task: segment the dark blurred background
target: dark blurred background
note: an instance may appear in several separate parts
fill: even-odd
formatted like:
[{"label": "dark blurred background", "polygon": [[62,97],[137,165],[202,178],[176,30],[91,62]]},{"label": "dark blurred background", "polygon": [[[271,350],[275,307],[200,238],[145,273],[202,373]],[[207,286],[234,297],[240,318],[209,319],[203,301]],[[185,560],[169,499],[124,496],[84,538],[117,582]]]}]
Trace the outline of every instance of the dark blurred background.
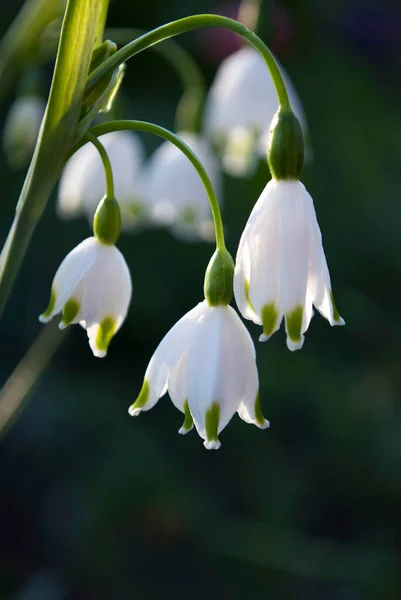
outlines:
[{"label": "dark blurred background", "polygon": [[[120,246],[130,265],[135,291],[127,321],[112,343],[107,360],[93,359],[83,330],[74,326],[30,398],[28,406],[0,443],[0,599],[9,600],[122,600],[128,598],[265,598],[289,600],[368,600],[401,598],[401,154],[401,9],[398,0],[275,1],[273,5],[266,0],[262,32],[295,83],[308,117],[315,161],[305,169],[303,179],[315,201],[339,309],[348,326],[333,329],[318,315],[313,319],[302,352],[289,353],[281,329],[268,344],[257,344],[262,408],[273,426],[262,433],[235,417],[221,436],[222,449],[208,453],[194,431],[183,439],[176,434],[182,419],[167,397],[138,419],[130,419],[126,411],[140,389],[145,368],[156,345],[178,318],[202,299],[203,274],[212,250],[207,244],[179,244],[167,231],[157,230],[122,237]],[[46,305],[52,276],[64,255],[90,233],[85,219],[64,223],[56,219],[53,198],[37,230],[1,324],[1,382],[5,381],[41,330],[37,318]],[[130,102],[129,117],[151,120],[171,128],[181,90],[176,76],[157,55],[148,50],[130,61],[124,87]],[[115,0],[110,7],[109,25],[150,28],[191,13],[220,11],[235,15],[237,5],[203,0],[148,0],[144,3]],[[225,179],[225,211],[229,249],[234,253],[248,215],[269,175],[263,164],[252,180]],[[205,30],[183,36],[179,41],[196,56],[209,83],[221,59],[238,44],[230,35]],[[3,154],[0,160],[1,240],[5,238],[25,174],[9,171]],[[22,2],[1,2],[0,27],[4,33]],[[10,92],[0,110],[2,123],[13,96]],[[149,153],[160,142],[144,137]],[[256,342],[259,328],[246,322]]]}]

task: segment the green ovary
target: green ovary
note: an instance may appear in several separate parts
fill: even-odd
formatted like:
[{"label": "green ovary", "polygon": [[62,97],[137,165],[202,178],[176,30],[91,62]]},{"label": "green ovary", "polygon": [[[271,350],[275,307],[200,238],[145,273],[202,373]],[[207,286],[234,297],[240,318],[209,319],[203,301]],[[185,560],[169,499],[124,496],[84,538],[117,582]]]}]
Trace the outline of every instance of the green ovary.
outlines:
[{"label": "green ovary", "polygon": [[95,344],[97,349],[102,352],[106,352],[117,327],[116,321],[111,317],[106,317],[100,324],[97,332]]},{"label": "green ovary", "polygon": [[80,309],[80,305],[77,300],[73,299],[69,299],[66,303],[63,309],[63,313],[62,317],[61,322],[64,326],[67,326],[73,322],[76,318],[78,314]]},{"label": "green ovary", "polygon": [[262,307],[261,315],[263,326],[263,332],[267,337],[271,336],[274,332],[276,328],[278,316],[278,312],[276,306],[274,302],[266,304]]},{"label": "green ovary", "polygon": [[301,334],[303,315],[303,307],[300,305],[291,311],[286,314],[286,320],[287,332],[288,336],[292,342],[301,342]]},{"label": "green ovary", "polygon": [[214,402],[209,410],[206,411],[205,422],[206,438],[208,442],[213,441],[218,442],[218,429],[220,417],[220,405],[216,402]]}]

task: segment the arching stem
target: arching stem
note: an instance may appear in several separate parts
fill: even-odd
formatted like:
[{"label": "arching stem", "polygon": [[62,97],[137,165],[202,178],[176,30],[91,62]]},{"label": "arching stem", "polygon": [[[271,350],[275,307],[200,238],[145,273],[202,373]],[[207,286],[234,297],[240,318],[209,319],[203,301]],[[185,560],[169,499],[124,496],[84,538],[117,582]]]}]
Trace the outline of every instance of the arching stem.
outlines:
[{"label": "arching stem", "polygon": [[204,167],[197,157],[187,145],[176,135],[170,131],[160,126],[147,122],[132,120],[121,120],[119,121],[111,121],[97,125],[90,129],[89,133],[95,136],[100,136],[114,131],[129,130],[146,132],[160,137],[174,144],[180,151],[184,153],[193,165],[202,181],[208,196],[214,222],[217,248],[221,249],[225,249],[225,241],[224,236],[223,223],[219,206],[215,192],[208,175]]},{"label": "arching stem", "polygon": [[290,109],[291,107],[285,84],[279,68],[273,55],[261,39],[244,25],[232,19],[216,15],[201,14],[188,17],[169,23],[143,35],[124,46],[97,68],[89,77],[87,91],[89,92],[103,76],[109,73],[121,64],[140,52],[162,41],[180,34],[204,27],[218,27],[227,29],[240,35],[254,47],[262,56],[270,72],[277,94],[279,103],[282,108]]},{"label": "arching stem", "polygon": [[[172,40],[166,40],[161,44],[150,47],[157,53],[168,62],[177,74],[183,87],[184,92],[176,111],[175,128],[176,131],[188,131],[199,132],[201,124],[201,116],[202,108],[205,96],[205,85],[203,77],[196,60],[183,47]],[[105,29],[105,37],[120,45],[126,44],[127,42],[146,34],[146,31],[134,28]]]},{"label": "arching stem", "polygon": [[114,198],[115,194],[114,189],[114,182],[111,164],[109,157],[105,148],[95,135],[89,132],[84,136],[84,139],[90,142],[95,146],[98,151],[104,167],[106,183],[106,193],[109,198]]}]

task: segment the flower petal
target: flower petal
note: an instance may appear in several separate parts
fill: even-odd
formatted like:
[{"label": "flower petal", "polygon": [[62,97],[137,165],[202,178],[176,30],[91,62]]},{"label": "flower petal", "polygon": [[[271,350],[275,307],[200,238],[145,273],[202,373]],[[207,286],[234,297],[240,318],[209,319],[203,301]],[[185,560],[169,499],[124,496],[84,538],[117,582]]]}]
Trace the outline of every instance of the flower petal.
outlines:
[{"label": "flower petal", "polygon": [[[261,141],[254,146],[254,155],[259,154],[265,156],[268,133],[272,119],[278,108],[278,101],[272,79],[266,74],[266,66],[263,59],[257,51],[247,46],[242,48],[223,61],[217,73],[208,95],[205,110],[205,129],[208,135],[216,141],[220,138],[229,138],[231,132],[236,128],[242,128],[258,136]],[[279,64],[280,69],[285,81],[291,103],[305,133],[307,132],[307,125],[304,112],[294,87],[283,69]],[[231,167],[231,173],[241,175],[240,164],[229,164],[225,166]]]},{"label": "flower petal", "polygon": [[313,303],[322,315],[329,321],[332,326],[337,325],[343,325],[344,321],[339,314],[335,306],[332,292],[329,272],[322,243],[322,238],[315,211],[312,199],[305,189],[305,193],[310,200],[307,204],[307,216],[309,227],[310,259],[308,283],[308,292]]},{"label": "flower petal", "polygon": [[242,322],[238,318],[238,330],[242,337],[243,341],[243,353],[245,365],[245,372],[244,376],[245,386],[244,393],[239,406],[238,411],[239,416],[247,423],[253,424],[262,429],[269,427],[269,422],[264,417],[260,408],[259,395],[259,381],[256,363],[256,355],[253,341],[248,331]]},{"label": "flower petal", "polygon": [[182,426],[179,430],[180,435],[184,435],[193,429],[193,419],[189,407],[186,386],[186,366],[187,354],[186,350],[170,373],[168,379],[168,392],[173,403],[179,410],[185,414],[184,422]]},{"label": "flower petal", "polygon": [[225,171],[230,175],[237,177],[245,177],[251,175],[255,171],[257,164],[257,156],[255,152],[255,146],[256,132],[243,127],[237,126],[228,133],[222,160]]},{"label": "flower petal", "polygon": [[277,181],[277,199],[280,203],[280,216],[281,220],[280,237],[280,305],[285,316],[287,337],[287,345],[291,351],[301,348],[303,343],[302,327],[306,296],[308,276],[309,254],[309,240],[305,204],[308,200],[303,184],[298,181]]},{"label": "flower petal", "polygon": [[[171,228],[172,232],[182,239],[188,240],[197,239],[203,222],[210,221],[211,212],[207,194],[197,172],[186,156],[169,142],[164,142],[155,152],[149,160],[146,169],[144,192],[152,207],[152,213],[156,223],[162,224]],[[222,183],[221,173],[218,162],[209,143],[201,137],[188,132],[179,132],[179,136],[193,151],[202,163],[208,174],[217,196],[220,197],[220,191]]]},{"label": "flower petal", "polygon": [[144,386],[146,386],[147,393],[139,396],[129,410],[131,415],[136,416],[143,410],[150,410],[167,390],[168,375],[178,362],[188,346],[194,331],[200,321],[209,308],[205,300],[187,313],[173,326],[160,343],[153,355],[146,370],[144,380]]},{"label": "flower petal", "polygon": [[97,254],[97,242],[93,236],[84,240],[65,257],[58,269],[53,280],[51,297],[49,305],[47,309],[39,318],[41,322],[45,323],[49,321],[55,314],[59,313],[67,301],[72,295],[75,289],[88,271],[92,267],[95,262]]},{"label": "flower petal", "polygon": [[[139,212],[146,216],[146,210],[142,211],[143,199],[140,172],[143,164],[144,154],[142,143],[139,137],[131,131],[116,131],[99,137],[109,156],[113,172],[115,187],[115,193],[121,206],[123,222],[123,227],[130,227],[139,217]],[[69,160],[63,172],[60,182],[58,204],[58,212],[61,217],[72,218],[82,212],[86,214],[89,220],[92,219],[99,201],[104,196],[106,188],[104,170],[99,154],[92,144],[86,144]],[[133,204],[136,215],[128,209]]]},{"label": "flower petal", "polygon": [[181,412],[184,412],[184,406],[187,401],[186,369],[187,357],[187,351],[184,351],[181,357],[170,372],[168,378],[168,392],[173,403]]},{"label": "flower petal", "polygon": [[62,313],[62,318],[59,324],[59,329],[63,329],[69,325],[79,323],[82,319],[82,301],[84,289],[84,283],[82,279],[74,290],[72,294],[64,305]]},{"label": "flower petal", "polygon": [[280,304],[279,289],[280,232],[281,226],[280,199],[276,181],[272,180],[268,183],[254,207],[242,236],[237,255],[237,261],[234,282],[234,290],[237,303],[241,312],[245,318],[250,318],[258,324],[264,324],[264,330],[262,342],[269,338],[280,326],[282,315]]},{"label": "flower petal", "polygon": [[[92,183],[91,172],[98,159],[96,148],[91,143],[87,143],[81,148],[70,158],[65,167],[61,176],[59,185],[57,207],[57,213],[60,218],[67,219],[75,218],[82,213],[82,204],[87,188],[93,189],[94,198],[93,202],[96,202],[96,196],[97,190],[92,188],[87,182]],[[100,194],[97,198],[98,201],[104,195],[100,189]]]},{"label": "flower petal", "polygon": [[108,345],[111,339],[120,327],[126,316],[132,293],[132,285],[129,270],[122,254],[115,246],[108,246],[98,243],[96,261],[86,274],[84,282],[84,291],[82,301],[82,319],[87,330],[90,345],[95,356],[102,357],[106,355]]},{"label": "flower petal", "polygon": [[199,434],[205,441],[205,446],[213,448],[219,445],[217,435],[223,430],[239,407],[241,401],[245,394],[248,376],[246,370],[248,365],[247,358],[247,348],[244,344],[243,333],[240,328],[241,323],[238,316],[232,308],[228,306],[212,307],[205,317],[203,326],[197,329],[195,336],[188,349],[187,368],[186,378],[189,407]]}]

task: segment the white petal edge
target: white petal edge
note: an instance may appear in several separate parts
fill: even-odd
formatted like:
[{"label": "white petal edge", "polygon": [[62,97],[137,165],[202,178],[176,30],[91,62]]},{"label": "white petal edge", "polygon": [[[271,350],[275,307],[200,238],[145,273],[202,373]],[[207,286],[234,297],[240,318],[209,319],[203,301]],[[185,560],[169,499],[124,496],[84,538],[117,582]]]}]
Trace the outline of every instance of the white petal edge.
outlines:
[{"label": "white petal edge", "polygon": [[140,412],[150,410],[167,391],[168,376],[177,363],[188,346],[194,331],[197,327],[199,322],[209,310],[208,304],[204,300],[186,314],[172,327],[159,344],[154,353],[145,372],[144,381],[148,383],[149,387],[149,395],[145,404],[139,408],[135,408],[135,402],[129,410],[131,415],[137,416]]},{"label": "white petal edge", "polygon": [[41,315],[38,319],[43,323],[50,321],[53,316],[61,311],[65,303],[71,296],[74,290],[90,268],[92,267],[96,260],[98,243],[94,237],[91,237],[86,239],[76,247],[64,258],[57,271],[53,280],[52,287],[56,296],[54,305],[52,311],[47,316]]}]

